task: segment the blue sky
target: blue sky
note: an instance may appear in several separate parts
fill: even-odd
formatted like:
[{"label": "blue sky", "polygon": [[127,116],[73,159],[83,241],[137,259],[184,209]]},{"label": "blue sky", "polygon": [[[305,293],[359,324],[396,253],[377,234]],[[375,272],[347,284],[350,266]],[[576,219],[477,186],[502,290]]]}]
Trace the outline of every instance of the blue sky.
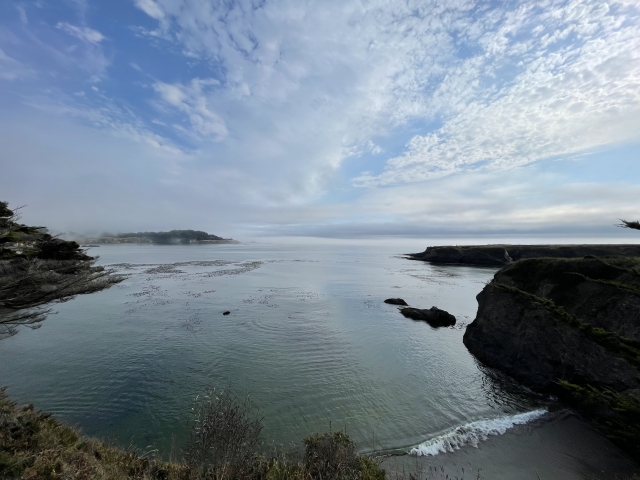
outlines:
[{"label": "blue sky", "polygon": [[617,218],[637,219],[640,209],[640,6],[634,1],[533,1],[527,2],[323,0],[214,1],[210,0],[85,0],[11,1],[0,2],[0,193],[13,205],[27,205],[22,219],[64,231],[89,232],[195,228],[226,236],[289,235],[360,237],[375,235],[412,236],[616,236],[628,234],[613,227]]}]

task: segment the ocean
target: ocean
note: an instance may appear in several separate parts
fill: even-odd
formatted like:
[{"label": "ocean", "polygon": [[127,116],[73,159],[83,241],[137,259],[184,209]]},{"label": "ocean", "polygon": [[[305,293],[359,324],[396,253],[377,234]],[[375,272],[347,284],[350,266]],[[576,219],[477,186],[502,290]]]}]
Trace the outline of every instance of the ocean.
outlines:
[{"label": "ocean", "polygon": [[[493,276],[496,269],[459,266],[436,266],[402,257],[408,246],[326,243],[285,244],[264,242],[242,245],[104,245],[89,252],[100,256],[99,263],[128,276],[124,282],[104,292],[81,296],[55,307],[56,312],[37,330],[22,329],[16,336],[0,341],[0,385],[8,385],[8,394],[18,401],[29,402],[93,436],[167,457],[177,456],[188,434],[190,409],[195,397],[211,387],[248,395],[264,416],[263,436],[267,444],[296,449],[307,434],[342,429],[354,438],[360,451],[391,455],[405,454],[403,468],[408,468],[407,459],[446,464],[452,473],[462,465],[481,469],[480,463],[498,461],[480,457],[468,460],[469,453],[496,448],[499,452],[555,430],[579,429],[590,442],[580,450],[596,449],[606,459],[576,459],[575,452],[546,463],[545,478],[579,478],[587,471],[631,466],[628,460],[577,418],[557,406],[554,399],[534,394],[512,381],[483,368],[461,343],[465,326],[474,319],[477,307],[475,297]],[[382,301],[397,296],[416,308],[439,307],[457,316],[456,327],[435,329],[403,317],[396,307]],[[420,251],[426,247],[418,242],[408,251]]]}]

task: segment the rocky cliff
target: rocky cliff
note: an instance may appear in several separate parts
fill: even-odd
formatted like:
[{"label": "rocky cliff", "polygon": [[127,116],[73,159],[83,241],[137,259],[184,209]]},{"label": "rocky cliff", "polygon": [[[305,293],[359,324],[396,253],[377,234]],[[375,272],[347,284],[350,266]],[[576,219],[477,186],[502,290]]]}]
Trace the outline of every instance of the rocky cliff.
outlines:
[{"label": "rocky cliff", "polygon": [[438,264],[464,264],[484,266],[502,266],[523,259],[548,257],[553,258],[581,258],[588,255],[601,257],[622,256],[632,257],[640,255],[640,245],[478,245],[474,246],[438,246],[428,247],[424,252],[409,254],[410,258]]},{"label": "rocky cliff", "polygon": [[477,297],[479,306],[477,316],[464,335],[464,342],[470,352],[486,365],[500,370],[538,391],[556,394],[575,407],[609,438],[640,459],[640,258],[617,257],[603,260],[597,258],[565,259],[546,258],[522,260],[503,267]]}]

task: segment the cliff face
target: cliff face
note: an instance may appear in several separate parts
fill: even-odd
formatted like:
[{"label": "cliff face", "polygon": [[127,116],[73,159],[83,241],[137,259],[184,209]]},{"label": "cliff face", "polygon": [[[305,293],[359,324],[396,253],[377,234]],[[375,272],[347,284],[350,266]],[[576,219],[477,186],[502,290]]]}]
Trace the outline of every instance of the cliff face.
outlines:
[{"label": "cliff face", "polygon": [[478,246],[437,246],[429,247],[423,252],[408,255],[412,258],[438,264],[464,264],[486,266],[503,266],[518,260],[525,259],[546,257],[557,258],[581,258],[587,255],[602,257],[607,256],[640,256],[640,245],[482,245]]},{"label": "cliff face", "polygon": [[640,259],[622,258],[604,260],[596,259],[559,259],[541,258],[516,262],[501,269],[477,297],[479,306],[476,318],[465,331],[464,342],[470,352],[486,365],[503,371],[536,390],[554,393],[566,399],[591,419],[600,430],[636,456],[640,456]]}]

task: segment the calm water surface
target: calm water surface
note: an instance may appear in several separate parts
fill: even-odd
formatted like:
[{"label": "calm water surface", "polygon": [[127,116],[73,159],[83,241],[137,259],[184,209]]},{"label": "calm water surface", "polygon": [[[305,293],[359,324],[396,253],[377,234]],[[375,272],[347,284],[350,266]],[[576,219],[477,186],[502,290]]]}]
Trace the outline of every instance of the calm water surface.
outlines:
[{"label": "calm water surface", "polygon": [[[15,400],[35,403],[37,407],[82,428],[87,434],[141,447],[155,446],[164,454],[184,439],[190,404],[207,386],[230,387],[239,392],[248,392],[265,413],[265,438],[279,444],[290,444],[313,432],[345,427],[363,450],[410,448],[460,425],[522,413],[540,408],[542,400],[512,388],[506,389],[483,373],[462,343],[463,325],[473,320],[477,307],[475,297],[496,271],[492,269],[436,266],[400,258],[401,247],[254,244],[250,245],[175,246],[113,245],[93,249],[103,263],[131,276],[119,286],[56,306],[58,314],[47,319],[40,330],[26,330],[0,343],[0,382]],[[423,309],[435,305],[456,315],[460,327],[435,329],[402,317],[396,307],[382,303],[388,297],[402,297],[411,305]]]}]

